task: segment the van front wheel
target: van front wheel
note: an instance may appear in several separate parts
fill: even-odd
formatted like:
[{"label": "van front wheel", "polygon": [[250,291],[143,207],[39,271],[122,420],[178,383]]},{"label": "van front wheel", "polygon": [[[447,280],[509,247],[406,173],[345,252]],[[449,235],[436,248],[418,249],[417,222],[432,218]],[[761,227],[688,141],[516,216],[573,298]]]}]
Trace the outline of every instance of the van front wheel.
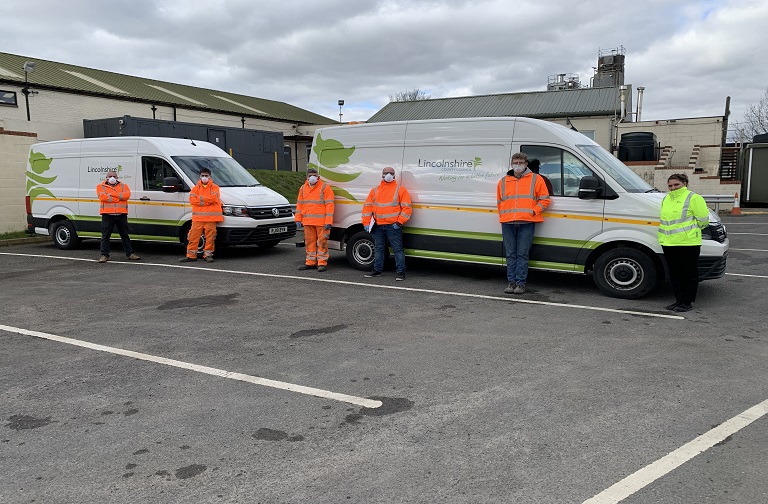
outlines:
[{"label": "van front wheel", "polygon": [[78,244],[78,238],[74,226],[70,221],[65,219],[52,223],[49,228],[49,233],[53,240],[54,245],[58,248],[64,250],[71,250],[76,248]]},{"label": "van front wheel", "polygon": [[657,269],[652,259],[640,250],[629,248],[616,248],[605,251],[595,262],[593,276],[594,282],[603,293],[611,297],[626,299],[637,299],[646,295],[655,287],[657,275]]},{"label": "van front wheel", "polygon": [[361,231],[351,236],[348,241],[346,247],[346,254],[349,264],[356,269],[363,271],[371,271],[374,261],[374,242],[372,236],[367,232]]}]

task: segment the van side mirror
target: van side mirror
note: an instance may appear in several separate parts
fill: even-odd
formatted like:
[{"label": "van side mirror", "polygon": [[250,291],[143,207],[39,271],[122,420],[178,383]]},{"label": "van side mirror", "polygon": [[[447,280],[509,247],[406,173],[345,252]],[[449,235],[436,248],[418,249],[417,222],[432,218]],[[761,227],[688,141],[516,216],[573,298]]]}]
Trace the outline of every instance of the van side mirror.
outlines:
[{"label": "van side mirror", "polygon": [[578,199],[594,199],[601,195],[603,191],[602,185],[599,179],[593,176],[586,176],[580,179],[578,194]]},{"label": "van side mirror", "polygon": [[163,177],[163,183],[162,192],[178,192],[182,190],[183,186],[180,180],[176,177]]}]

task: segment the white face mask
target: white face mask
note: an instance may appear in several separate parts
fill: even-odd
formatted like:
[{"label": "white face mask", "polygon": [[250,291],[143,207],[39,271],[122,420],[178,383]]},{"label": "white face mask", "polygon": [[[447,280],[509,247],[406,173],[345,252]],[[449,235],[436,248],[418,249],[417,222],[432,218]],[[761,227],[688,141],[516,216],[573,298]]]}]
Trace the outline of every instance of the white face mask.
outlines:
[{"label": "white face mask", "polygon": [[318,179],[318,177],[314,175],[308,177],[308,180],[311,186],[317,183]]},{"label": "white face mask", "polygon": [[209,180],[209,177],[207,176],[201,176],[200,179],[203,184],[207,184]]},{"label": "white face mask", "polygon": [[526,168],[526,166],[517,165],[513,165],[513,167],[512,168],[515,174],[519,174],[523,172]]},{"label": "white face mask", "polygon": [[117,178],[115,177],[109,177],[107,180],[107,182],[111,185],[115,185],[117,182]]},{"label": "white face mask", "polygon": [[394,179],[394,175],[390,173],[388,173],[384,176],[384,180],[389,183],[390,181],[391,183]]}]

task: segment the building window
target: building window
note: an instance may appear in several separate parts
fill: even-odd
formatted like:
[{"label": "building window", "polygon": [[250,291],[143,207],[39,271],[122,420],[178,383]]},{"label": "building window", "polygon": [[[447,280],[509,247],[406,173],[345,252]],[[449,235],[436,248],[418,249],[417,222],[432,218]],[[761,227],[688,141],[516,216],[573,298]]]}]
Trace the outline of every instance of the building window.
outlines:
[{"label": "building window", "polygon": [[0,105],[14,106],[18,106],[17,100],[17,96],[16,92],[3,90],[0,90]]}]

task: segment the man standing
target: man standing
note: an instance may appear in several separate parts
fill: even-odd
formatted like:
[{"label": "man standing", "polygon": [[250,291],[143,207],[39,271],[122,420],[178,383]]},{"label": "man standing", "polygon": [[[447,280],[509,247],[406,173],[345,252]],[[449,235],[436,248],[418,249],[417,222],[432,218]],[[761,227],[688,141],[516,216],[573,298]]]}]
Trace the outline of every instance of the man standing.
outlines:
[{"label": "man standing", "polygon": [[334,213],[334,194],[330,186],[319,179],[318,172],[316,168],[308,168],[306,181],[299,190],[296,209],[295,221],[302,224],[304,228],[304,239],[306,252],[305,263],[297,268],[301,270],[305,270],[317,268],[318,272],[326,271],[329,256],[328,249],[328,241]]},{"label": "man standing", "polygon": [[550,203],[549,193],[542,177],[531,172],[527,166],[527,155],[523,153],[514,153],[511,160],[511,169],[497,184],[497,203],[506,257],[508,285],[504,293],[524,294],[528,270],[528,260],[534,234],[535,223],[543,221],[543,211]]},{"label": "man standing", "polygon": [[97,185],[96,190],[100,204],[101,226],[102,232],[99,263],[106,263],[110,257],[110,237],[116,226],[121,239],[123,249],[128,260],[140,260],[139,256],[134,254],[128,231],[127,215],[128,211],[128,202],[131,192],[127,184],[120,182],[116,171],[111,170],[107,173],[106,180]]},{"label": "man standing", "polygon": [[213,255],[217,230],[215,225],[224,220],[219,186],[213,182],[210,170],[204,167],[199,173],[199,180],[190,193],[190,202],[192,206],[192,225],[189,232],[186,256],[179,262],[189,262],[197,260],[197,251],[200,238],[204,232],[205,237],[204,258],[206,262],[213,262]]},{"label": "man standing", "polygon": [[370,191],[362,210],[362,220],[363,224],[373,236],[375,248],[373,270],[364,277],[369,278],[380,277],[383,273],[386,245],[388,240],[394,252],[397,273],[396,280],[401,281],[405,280],[405,257],[402,239],[402,227],[409,219],[412,212],[411,197],[406,189],[398,185],[395,179],[395,171],[393,167],[385,167],[382,172],[382,181],[379,186]]}]

